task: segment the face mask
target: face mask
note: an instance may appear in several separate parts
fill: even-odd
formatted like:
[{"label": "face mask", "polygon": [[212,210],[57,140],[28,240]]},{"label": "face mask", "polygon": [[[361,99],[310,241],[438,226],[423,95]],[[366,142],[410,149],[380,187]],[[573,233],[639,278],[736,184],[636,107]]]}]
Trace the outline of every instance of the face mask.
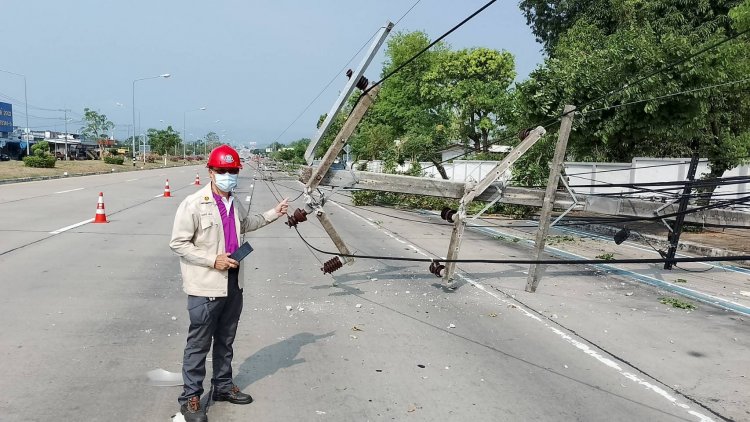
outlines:
[{"label": "face mask", "polygon": [[221,174],[215,173],[215,181],[217,188],[224,192],[231,192],[237,185],[238,175],[229,173]]}]

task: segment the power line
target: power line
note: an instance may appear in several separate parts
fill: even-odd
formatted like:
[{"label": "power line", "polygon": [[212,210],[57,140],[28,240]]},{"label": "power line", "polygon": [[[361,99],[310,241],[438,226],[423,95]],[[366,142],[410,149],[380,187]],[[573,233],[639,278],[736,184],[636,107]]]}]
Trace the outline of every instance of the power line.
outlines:
[{"label": "power line", "polygon": [[650,78],[666,71],[676,66],[691,60],[696,57],[720,46],[746,33],[750,32],[750,28],[740,31],[733,35],[726,37],[720,41],[703,48],[698,51],[683,58],[672,62],[658,69],[638,78],[632,82],[626,83],[619,88],[611,91],[595,99],[583,104],[578,108],[581,110],[590,105],[612,96],[636,85]]},{"label": "power line", "polygon": [[398,25],[400,21],[410,13],[421,1],[422,0],[417,0],[394,24],[394,27]]},{"label": "power line", "polygon": [[[564,220],[556,224],[556,226],[578,226],[596,224],[620,224],[632,222],[657,222],[658,220],[675,217],[682,214],[687,215],[709,209],[721,208],[728,205],[744,204],[750,201],[750,196],[746,196],[738,198],[724,201],[718,201],[712,204],[686,210],[684,213],[677,212],[649,217],[579,217],[582,218],[589,218],[589,221],[573,221],[577,217],[569,216]],[[342,206],[355,208],[365,210],[369,212],[404,221],[448,227],[454,226],[448,223],[423,221],[396,216],[376,211],[355,205],[341,204]],[[471,227],[482,228],[504,227],[519,228],[534,228],[539,225],[499,225],[495,224],[487,225],[482,225],[472,224]],[[709,223],[701,223],[702,226],[709,227],[734,228],[739,229],[750,229],[750,227],[735,225],[720,225]],[[341,191],[331,193],[353,199],[352,196],[343,194]],[[300,190],[284,185],[280,186],[291,190],[298,191]]]},{"label": "power line", "polygon": [[[524,260],[516,259],[456,259],[430,258],[414,258],[390,256],[347,254],[322,250],[309,243],[302,235],[297,227],[294,227],[301,240],[310,248],[323,254],[349,258],[400,261],[433,263],[434,262],[447,263],[445,262],[466,263],[505,264],[538,265],[579,265],[602,264],[659,264],[668,261],[662,258],[618,259],[570,259],[572,260],[562,259]],[[744,261],[750,260],[750,255],[732,255],[734,256],[712,257],[714,256],[675,258],[668,260],[676,263],[690,262]]]},{"label": "power line", "polygon": [[[594,174],[604,173],[636,170],[650,168],[654,168],[689,164],[689,159],[687,159],[683,162],[679,162],[660,164],[654,165],[633,167],[617,169],[599,170],[595,171]],[[579,175],[587,174],[591,174],[591,172],[580,172],[578,173],[574,173],[566,174],[566,176],[571,177]],[[699,160],[699,162],[707,162],[710,160]]]},{"label": "power line", "polygon": [[336,72],[334,76],[331,79],[309,103],[297,116],[276,138],[273,142],[276,142],[299,120],[307,111],[334,82],[350,64],[370,42],[377,34],[380,30],[380,28],[371,35],[371,36],[344,65],[342,69]]},{"label": "power line", "polygon": [[[641,77],[630,83],[626,83],[619,88],[611,91],[579,106],[570,112],[566,113],[561,113],[557,116],[548,120],[542,124],[533,125],[532,127],[543,126],[545,129],[561,120],[566,115],[571,112],[575,113],[579,110],[583,110],[590,105],[611,97],[620,92],[628,88],[636,85],[648,79],[661,73],[665,72],[673,67],[686,62],[724,44],[746,33],[750,32],[749,28],[727,37],[722,40],[708,46],[682,59],[673,62],[655,71],[653,71]],[[510,135],[489,144],[492,145],[512,139],[514,135]],[[451,160],[468,155],[475,152],[473,150],[455,157],[451,158]],[[429,168],[446,162],[450,160],[444,160],[425,168]]]},{"label": "power line", "polygon": [[466,18],[457,24],[445,33],[432,42],[417,53],[376,82],[372,84],[365,90],[363,92],[360,98],[366,94],[376,86],[381,84],[404,68],[449,35],[471,20],[498,0],[490,0],[490,1]]},{"label": "power line", "polygon": [[[286,128],[283,130],[281,134],[277,136],[274,142],[276,142],[295,124],[320,97],[333,83],[359,54],[371,41],[375,37],[382,27],[375,31],[372,35],[345,64],[332,78],[324,87]],[[394,27],[399,24],[401,20],[405,18],[422,0],[418,0],[395,22]]]},{"label": "power line", "polygon": [[585,110],[580,113],[585,115],[586,114],[601,111],[647,102],[691,93],[725,86],[742,83],[750,81],[750,78],[743,78],[745,79],[736,80],[702,87],[688,90],[681,91],[650,98],[623,103],[601,108],[590,110]]}]

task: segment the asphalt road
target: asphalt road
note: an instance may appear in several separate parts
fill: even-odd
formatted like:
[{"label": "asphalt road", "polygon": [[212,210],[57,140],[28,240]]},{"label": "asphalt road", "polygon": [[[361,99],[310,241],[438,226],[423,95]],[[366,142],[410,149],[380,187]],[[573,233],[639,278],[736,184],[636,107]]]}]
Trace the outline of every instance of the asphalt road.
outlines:
[{"label": "asphalt road", "polygon": [[[244,310],[235,346],[235,382],[256,399],[250,406],[215,403],[208,410],[210,421],[376,421],[380,420],[447,421],[560,420],[657,421],[750,420],[750,367],[747,356],[750,341],[746,317],[705,305],[691,312],[665,307],[656,300],[661,292],[628,279],[581,266],[550,266],[537,294],[524,293],[526,266],[469,264],[459,266],[459,289],[446,291],[424,263],[361,259],[329,276],[318,269],[329,257],[312,251],[280,220],[248,236],[255,250],[247,262]],[[207,182],[206,169],[187,167],[0,186],[0,320],[4,325],[0,350],[0,421],[167,421],[178,410],[176,399],[182,388],[149,386],[145,372],[158,368],[179,372],[188,321],[177,258],[167,246],[178,202],[198,188],[192,185],[197,170]],[[348,206],[347,196],[335,193],[325,210],[354,252],[372,255],[430,257],[445,255],[450,228],[402,219],[436,219],[387,209],[395,218]],[[273,207],[279,194],[295,199],[300,185],[291,180],[268,182],[253,179],[254,170],[243,170],[237,195],[242,202],[252,195],[251,210],[259,213]],[[529,246],[468,231],[461,256],[481,258],[529,258]],[[315,218],[299,225],[300,233],[317,248],[334,250]],[[109,223],[76,225],[94,217],[98,192],[103,191]],[[173,198],[160,198],[166,177],[170,179]]]}]

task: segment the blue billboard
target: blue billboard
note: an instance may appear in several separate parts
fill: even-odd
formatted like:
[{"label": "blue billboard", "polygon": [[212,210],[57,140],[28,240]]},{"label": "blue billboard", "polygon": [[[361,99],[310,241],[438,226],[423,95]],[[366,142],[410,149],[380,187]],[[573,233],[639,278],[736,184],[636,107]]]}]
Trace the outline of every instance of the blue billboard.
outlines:
[{"label": "blue billboard", "polygon": [[13,121],[12,104],[0,102],[0,132],[13,132]]}]

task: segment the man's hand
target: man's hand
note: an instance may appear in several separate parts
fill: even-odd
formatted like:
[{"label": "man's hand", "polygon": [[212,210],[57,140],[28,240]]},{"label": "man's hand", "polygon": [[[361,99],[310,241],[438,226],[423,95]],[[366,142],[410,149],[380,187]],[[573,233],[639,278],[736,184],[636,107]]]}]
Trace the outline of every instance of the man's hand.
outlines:
[{"label": "man's hand", "polygon": [[274,209],[280,216],[286,215],[288,208],[288,198],[284,198]]},{"label": "man's hand", "polygon": [[239,262],[233,259],[228,256],[229,254],[224,253],[217,256],[214,264],[214,268],[222,271],[227,270],[231,268],[238,268]]}]

